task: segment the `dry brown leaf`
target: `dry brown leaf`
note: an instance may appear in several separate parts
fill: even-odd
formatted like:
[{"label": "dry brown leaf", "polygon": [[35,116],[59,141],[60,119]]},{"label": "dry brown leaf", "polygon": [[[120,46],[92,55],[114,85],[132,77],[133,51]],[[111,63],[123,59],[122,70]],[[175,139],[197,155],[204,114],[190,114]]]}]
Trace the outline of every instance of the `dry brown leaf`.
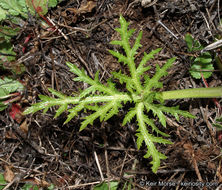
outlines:
[{"label": "dry brown leaf", "polygon": [[215,163],[211,162],[208,162],[207,167],[212,170],[215,170],[216,168],[216,167]]},{"label": "dry brown leaf", "polygon": [[25,121],[20,125],[20,129],[25,133],[27,134],[28,133],[28,129],[27,120],[25,118]]},{"label": "dry brown leaf", "polygon": [[8,139],[12,139],[17,140],[18,139],[14,132],[10,130],[11,131],[7,131],[5,134],[5,138]]},{"label": "dry brown leaf", "polygon": [[85,13],[90,12],[92,12],[93,8],[96,7],[96,2],[92,1],[88,1],[86,5],[81,5],[79,9],[77,10],[77,14]]},{"label": "dry brown leaf", "polygon": [[222,172],[221,163],[217,169],[216,175],[217,175],[219,183],[222,183]]},{"label": "dry brown leaf", "polygon": [[39,186],[45,187],[49,187],[51,185],[46,181],[41,179],[41,180],[37,178],[34,179],[36,185],[37,184]]},{"label": "dry brown leaf", "polygon": [[92,11],[96,6],[96,2],[94,1],[87,1],[87,3],[81,4],[81,5],[79,9],[73,8],[67,8],[64,12],[63,10],[62,15],[66,17],[67,16],[66,12],[69,11],[70,11],[74,13],[73,22],[74,24],[77,20],[77,16],[81,14],[92,12]]},{"label": "dry brown leaf", "polygon": [[8,182],[12,182],[14,178],[14,176],[15,176],[13,171],[12,171],[10,166],[5,165],[4,167],[5,169],[4,175],[4,179]]}]

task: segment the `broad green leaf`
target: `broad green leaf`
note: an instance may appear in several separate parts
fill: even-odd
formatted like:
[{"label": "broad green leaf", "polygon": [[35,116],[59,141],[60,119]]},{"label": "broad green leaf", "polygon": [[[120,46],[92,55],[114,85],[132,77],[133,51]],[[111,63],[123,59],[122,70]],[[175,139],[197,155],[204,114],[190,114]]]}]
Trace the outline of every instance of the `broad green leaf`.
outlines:
[{"label": "broad green leaf", "polygon": [[1,190],[6,186],[3,186],[7,184],[7,183],[4,178],[4,176],[1,172],[0,175],[0,182],[1,186],[0,184],[0,190]]},{"label": "broad green leaf", "polygon": [[24,186],[20,189],[23,190],[39,190],[38,186],[37,185],[29,184],[31,183],[28,183],[24,184]]},{"label": "broad green leaf", "polygon": [[48,11],[48,0],[26,0],[26,3],[32,15],[39,15],[37,16],[45,15]]},{"label": "broad green leaf", "polygon": [[4,88],[3,89],[0,85],[0,100],[2,100],[8,97],[9,96],[6,96],[10,94],[8,90]]},{"label": "broad green leaf", "polygon": [[0,7],[0,21],[6,19],[7,13],[7,11],[5,9],[1,8],[1,5]]},{"label": "broad green leaf", "polygon": [[50,190],[54,190],[55,188],[54,184],[52,184],[46,189]]},{"label": "broad green leaf", "polygon": [[197,58],[194,61],[191,66],[190,73],[195,79],[200,79],[202,78],[202,74],[205,79],[206,79],[210,77],[211,76],[214,69],[213,64],[211,64],[212,58],[210,57],[205,56],[201,56]]},{"label": "broad green leaf", "polygon": [[[192,60],[191,66],[190,73],[193,78],[197,79],[201,79],[202,78],[202,74],[205,79],[209,78],[212,74],[212,72],[214,69],[213,64],[211,64],[212,60],[211,54],[208,52],[204,52],[199,56],[195,58],[191,56],[191,62]],[[189,53],[190,52],[199,51],[203,49],[203,46],[189,34],[188,33],[185,37],[185,40],[187,44]]]},{"label": "broad green leaf", "polygon": [[185,40],[189,51],[190,53],[193,49],[193,39],[191,35],[192,34],[186,34],[185,36]]},{"label": "broad green leaf", "polygon": [[55,7],[57,4],[57,0],[26,0],[26,3],[32,15],[36,15],[41,16],[45,15],[48,11],[48,8],[53,7]]},{"label": "broad green leaf", "polygon": [[212,124],[218,129],[216,130],[221,131],[222,129],[222,116],[218,118],[217,118],[215,122],[215,123]]},{"label": "broad green leaf", "polygon": [[200,42],[196,40],[191,36],[192,35],[188,33],[188,34],[185,35],[185,40],[188,47],[188,51],[191,52],[199,51],[203,49],[203,46],[199,43]]},{"label": "broad green leaf", "polygon": [[56,7],[57,3],[57,0],[49,0],[48,3],[48,7]]},{"label": "broad green leaf", "polygon": [[3,109],[7,108],[7,105],[5,104],[4,103],[5,100],[10,97],[10,93],[17,91],[22,91],[24,89],[23,85],[19,82],[15,80],[5,77],[2,79],[0,79],[0,111],[5,110]]},{"label": "broad green leaf", "polygon": [[1,88],[4,89],[9,93],[17,91],[21,91],[25,88],[24,87],[20,82],[7,77],[2,78],[4,79],[0,79],[0,90]]},{"label": "broad green leaf", "polygon": [[[1,7],[0,11],[0,15],[3,15],[0,17],[4,18],[4,13],[7,16],[21,16],[25,18],[27,18],[27,16],[28,16],[26,7],[25,0],[1,0],[0,3],[0,7]],[[1,11],[2,9],[5,11]]]},{"label": "broad green leaf", "polygon": [[4,54],[12,55],[13,56],[0,55],[0,66],[4,66],[2,65],[7,62],[13,61],[15,60],[15,56],[16,54],[13,50],[13,49],[12,45],[8,42],[4,41],[3,43],[0,43],[0,52]]},{"label": "broad green leaf", "polygon": [[0,38],[4,38],[8,43],[9,41],[12,37],[17,35],[20,30],[19,28],[14,28],[7,26],[1,26],[0,24]]}]

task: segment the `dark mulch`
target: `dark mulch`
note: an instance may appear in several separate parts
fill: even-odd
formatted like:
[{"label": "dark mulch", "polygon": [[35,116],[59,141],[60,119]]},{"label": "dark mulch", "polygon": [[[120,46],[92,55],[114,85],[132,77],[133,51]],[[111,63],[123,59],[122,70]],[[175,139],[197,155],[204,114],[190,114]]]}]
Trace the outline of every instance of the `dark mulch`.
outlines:
[{"label": "dark mulch", "polygon": [[[54,107],[45,114],[38,112],[33,115],[25,116],[20,124],[16,123],[9,115],[9,108],[1,113],[0,118],[0,170],[4,171],[5,165],[10,166],[16,177],[9,189],[18,189],[27,181],[35,182],[44,187],[51,183],[55,184],[55,189],[90,189],[95,185],[101,182],[101,177],[96,160],[97,156],[105,181],[120,180],[119,189],[122,189],[126,182],[131,182],[133,189],[202,189],[202,183],[208,185],[207,189],[220,189],[219,184],[222,180],[221,157],[221,142],[216,131],[212,124],[215,119],[219,114],[219,110],[211,99],[185,100],[167,101],[168,106],[180,105],[180,109],[187,110],[196,115],[197,119],[189,119],[181,118],[179,122],[169,116],[167,120],[167,128],[162,130],[171,135],[171,139],[174,144],[169,146],[157,145],[158,149],[167,155],[168,159],[162,162],[156,175],[151,172],[149,160],[143,158],[145,147],[138,151],[136,145],[136,122],[123,127],[121,123],[124,116],[125,110],[121,110],[119,115],[103,123],[97,121],[91,126],[81,132],[79,130],[81,115],[63,126],[67,113],[62,114],[59,118],[53,119],[55,112]],[[18,54],[18,58],[23,61],[27,69],[26,73],[18,77],[26,83],[26,91],[20,103],[24,109],[34,103],[39,101],[38,94],[51,96],[47,88],[51,87],[68,95],[77,92],[79,88],[85,88],[84,84],[73,81],[74,76],[64,63],[68,61],[86,70],[89,76],[94,76],[97,70],[100,70],[103,82],[110,77],[112,71],[122,70],[127,73],[127,69],[108,53],[108,49],[115,48],[108,42],[118,38],[118,34],[113,30],[119,25],[118,17],[121,13],[136,31],[143,30],[142,48],[139,50],[138,61],[144,53],[160,47],[163,49],[154,62],[149,63],[154,67],[149,71],[152,76],[156,63],[162,64],[170,57],[177,56],[177,61],[169,71],[169,75],[164,80],[164,90],[204,87],[203,81],[193,79],[189,74],[190,62],[184,37],[186,33],[190,33],[203,44],[207,45],[213,42],[216,36],[221,35],[222,31],[218,29],[219,19],[218,1],[188,0],[159,0],[147,5],[147,8],[142,7],[140,1],[120,0],[99,0],[89,5],[86,10],[81,10],[84,1],[66,1],[62,3],[55,9],[50,10],[47,16],[52,19],[64,34],[45,32],[39,25],[34,17],[30,18],[21,34],[14,42]],[[221,72],[214,72],[212,77],[208,80],[209,86],[222,86]],[[33,37],[27,46],[25,56],[20,51],[25,37],[31,33]],[[28,133],[22,132],[19,127],[23,121],[27,122]],[[157,21],[159,20],[174,33],[176,37],[169,33]],[[76,8],[74,11],[67,8]],[[157,126],[161,128],[156,119]],[[198,184],[198,180],[203,182]]]}]

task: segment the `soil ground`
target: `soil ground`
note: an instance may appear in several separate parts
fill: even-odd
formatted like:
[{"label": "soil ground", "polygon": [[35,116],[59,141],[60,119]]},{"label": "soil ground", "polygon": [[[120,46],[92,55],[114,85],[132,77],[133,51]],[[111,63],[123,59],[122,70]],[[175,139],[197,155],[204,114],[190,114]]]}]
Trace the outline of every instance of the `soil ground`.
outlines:
[{"label": "soil ground", "polygon": [[[221,138],[220,134],[212,124],[221,112],[212,99],[183,99],[181,100],[167,101],[165,105],[172,106],[179,105],[182,110],[189,110],[197,119],[180,118],[177,122],[171,115],[167,116],[167,128],[162,130],[170,134],[171,145],[157,145],[159,151],[164,153],[168,158],[162,162],[157,174],[152,173],[149,159],[143,158],[145,147],[137,151],[135,132],[136,134],[136,121],[123,127],[121,124],[126,110],[121,110],[119,114],[106,122],[97,121],[79,133],[80,116],[63,125],[67,115],[66,112],[54,120],[55,109],[50,109],[45,115],[41,111],[32,115],[24,116],[19,123],[13,120],[9,115],[10,107],[1,113],[0,126],[0,170],[4,172],[7,167],[15,174],[15,179],[8,189],[18,189],[28,182],[38,184],[38,188],[46,188],[50,184],[55,184],[54,189],[91,189],[103,179],[108,182],[119,181],[118,189],[127,189],[131,183],[131,189],[203,189],[202,184],[206,184],[205,189],[222,189],[220,185],[222,181]],[[191,65],[190,58],[184,38],[188,32],[205,46],[213,42],[216,37],[221,35],[222,31],[219,25],[221,6],[217,0],[159,0],[148,3],[145,8],[142,4],[147,1],[116,0],[78,1],[68,0],[59,4],[56,8],[49,11],[47,17],[52,19],[62,33],[47,32],[41,28],[34,17],[30,17],[23,31],[15,40],[14,44],[19,58],[23,60],[27,71],[20,78],[26,85],[26,91],[22,99],[19,103],[23,109],[39,101],[38,94],[52,96],[46,88],[50,87],[70,96],[86,85],[72,81],[74,77],[65,64],[68,61],[86,70],[88,75],[93,77],[97,70],[100,70],[101,81],[105,82],[111,75],[112,71],[119,71],[128,72],[126,67],[109,54],[108,50],[114,48],[110,41],[120,38],[115,30],[119,25],[119,17],[121,13],[137,32],[143,30],[142,47],[138,51],[137,61],[139,61],[144,53],[161,47],[162,51],[153,62],[148,63],[154,68],[149,71],[150,76],[154,73],[156,63],[161,65],[168,59],[175,56],[177,60],[169,71],[169,75],[164,78],[164,86],[162,90],[169,90],[205,87],[204,81],[191,78],[189,71]],[[222,86],[221,73],[215,63],[215,71],[207,81],[210,87]],[[26,46],[26,54],[21,54],[24,38],[32,33],[32,38]],[[218,50],[212,50],[212,54],[219,56],[222,55],[219,48]],[[158,21],[164,24],[174,35],[168,32]],[[21,130],[22,123],[27,128],[26,132]],[[197,55],[201,52],[191,52],[192,57]],[[161,127],[156,118],[154,117],[157,126]],[[101,173],[97,167],[101,167]],[[222,101],[218,99],[219,105]]]}]

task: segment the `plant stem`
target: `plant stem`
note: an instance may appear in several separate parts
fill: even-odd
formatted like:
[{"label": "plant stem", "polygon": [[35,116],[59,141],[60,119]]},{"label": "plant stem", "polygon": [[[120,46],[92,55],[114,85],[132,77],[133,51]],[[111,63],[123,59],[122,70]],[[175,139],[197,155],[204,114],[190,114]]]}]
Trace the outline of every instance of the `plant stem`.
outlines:
[{"label": "plant stem", "polygon": [[175,99],[192,98],[218,98],[222,97],[222,87],[213,87],[211,88],[204,88],[186,89],[180,90],[166,91],[162,92],[162,98],[165,100]]}]

